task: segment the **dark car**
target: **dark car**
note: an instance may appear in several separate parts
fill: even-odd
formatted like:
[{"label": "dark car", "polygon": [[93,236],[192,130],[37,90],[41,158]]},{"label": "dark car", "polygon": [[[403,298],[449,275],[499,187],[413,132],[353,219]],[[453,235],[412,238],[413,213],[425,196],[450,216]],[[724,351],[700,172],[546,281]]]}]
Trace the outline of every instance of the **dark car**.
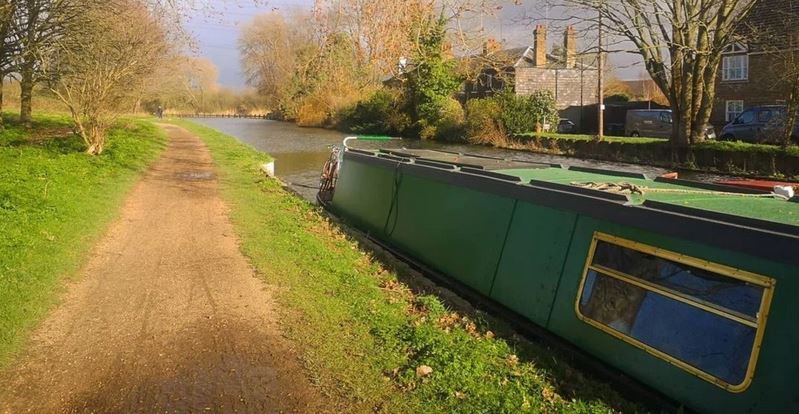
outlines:
[{"label": "dark car", "polygon": [[573,122],[568,119],[562,117],[559,121],[557,129],[558,134],[559,133],[572,133],[576,132],[576,126]]},{"label": "dark car", "polygon": [[[643,137],[666,138],[671,137],[673,121],[672,112],[670,109],[636,109],[627,111],[624,130],[624,135],[632,137]],[[705,126],[705,138],[712,140],[716,138],[715,130],[712,125]]]},{"label": "dark car", "polygon": [[[753,107],[745,110],[732,121],[723,127],[720,136],[722,140],[737,140],[749,142],[766,143],[780,143],[782,139],[785,122],[786,107],[777,105]],[[799,135],[799,122],[797,122],[794,128],[791,138],[792,142],[796,142]]]}]

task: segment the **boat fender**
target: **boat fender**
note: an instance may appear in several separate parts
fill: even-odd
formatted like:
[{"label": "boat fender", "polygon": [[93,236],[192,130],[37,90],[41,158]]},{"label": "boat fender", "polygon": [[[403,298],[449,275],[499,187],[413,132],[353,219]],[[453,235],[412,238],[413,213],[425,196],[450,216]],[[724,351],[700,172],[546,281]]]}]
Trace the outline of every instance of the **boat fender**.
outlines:
[{"label": "boat fender", "polygon": [[268,175],[266,176],[273,177],[275,176],[275,165],[274,161],[269,161],[271,162],[266,163],[261,166],[262,171]]},{"label": "boat fender", "polygon": [[784,186],[776,185],[778,186],[774,186],[773,191],[774,193],[785,197],[788,199],[790,199],[794,197],[794,190],[792,186]]}]

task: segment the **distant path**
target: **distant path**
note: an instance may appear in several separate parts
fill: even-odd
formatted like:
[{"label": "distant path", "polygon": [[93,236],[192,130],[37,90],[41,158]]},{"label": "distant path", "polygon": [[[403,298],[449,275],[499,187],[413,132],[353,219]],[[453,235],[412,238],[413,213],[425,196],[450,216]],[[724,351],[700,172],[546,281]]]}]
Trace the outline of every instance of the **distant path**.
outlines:
[{"label": "distant path", "polygon": [[165,125],[171,139],[167,150],[130,194],[119,218],[97,246],[77,282],[70,285],[63,301],[33,334],[31,343],[8,371],[0,374],[0,413],[119,412],[169,413],[240,412],[318,412],[323,409],[321,398],[304,375],[287,340],[279,334],[271,295],[241,254],[223,202],[218,195],[216,177],[209,152],[202,142],[185,130]]}]

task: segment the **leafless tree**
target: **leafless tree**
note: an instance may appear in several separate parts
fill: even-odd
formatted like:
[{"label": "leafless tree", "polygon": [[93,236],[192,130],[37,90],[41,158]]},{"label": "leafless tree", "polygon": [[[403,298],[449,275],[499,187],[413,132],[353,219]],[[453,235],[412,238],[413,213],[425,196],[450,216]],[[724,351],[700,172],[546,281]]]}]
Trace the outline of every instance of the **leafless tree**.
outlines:
[{"label": "leafless tree", "polygon": [[20,76],[20,121],[29,124],[31,120],[32,110],[32,95],[35,85],[42,80],[40,68],[40,62],[36,59],[42,55],[68,30],[77,30],[81,28],[80,21],[85,10],[103,2],[99,0],[17,0],[13,17],[19,43],[19,53],[14,69]]},{"label": "leafless tree", "polygon": [[784,123],[778,139],[782,145],[786,146],[796,141],[797,137],[794,133],[799,107],[799,3],[792,1],[766,1],[762,0],[753,8],[752,17],[739,30],[747,41],[747,50],[752,59],[759,59],[758,68],[773,82],[766,86],[781,93],[786,105],[785,116],[775,121]]},{"label": "leafless tree", "polygon": [[46,75],[49,88],[69,109],[77,131],[84,140],[87,154],[101,154],[106,144],[106,133],[120,112],[129,107],[130,101],[136,97],[132,85],[137,85],[160,65],[168,51],[166,32],[162,24],[143,3],[137,0],[117,0],[84,10],[80,18],[82,24],[76,25],[74,30],[66,30],[46,52],[37,56],[42,73]]},{"label": "leafless tree", "polygon": [[704,132],[710,116],[715,96],[715,84],[723,50],[736,40],[736,29],[744,20],[757,0],[563,0],[563,4],[580,7],[583,11],[578,18],[593,24],[600,15],[605,23],[604,27],[610,35],[627,40],[633,44],[632,52],[641,56],[647,71],[662,92],[666,95],[673,112],[672,144],[682,147],[704,140]]},{"label": "leafless tree", "polygon": [[19,51],[18,34],[15,23],[14,17],[17,6],[16,2],[12,0],[0,0],[0,130],[3,130],[3,119],[1,114],[3,109],[3,82],[11,70],[14,59]]}]

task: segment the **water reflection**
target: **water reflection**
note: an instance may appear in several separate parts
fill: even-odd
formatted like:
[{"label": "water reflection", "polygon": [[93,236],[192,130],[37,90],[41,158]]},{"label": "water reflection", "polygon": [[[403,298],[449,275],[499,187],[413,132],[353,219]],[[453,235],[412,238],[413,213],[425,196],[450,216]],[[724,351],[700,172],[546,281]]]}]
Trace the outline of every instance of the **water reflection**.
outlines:
[{"label": "water reflection", "polygon": [[[302,128],[290,123],[258,119],[220,118],[200,118],[192,120],[235,137],[261,151],[268,153],[275,158],[276,174],[304,197],[314,202],[321,168],[329,155],[331,146],[340,144],[345,135],[341,132],[315,128]],[[493,148],[482,146],[463,144],[450,144],[435,142],[403,139],[389,142],[357,142],[355,147],[371,149],[376,148],[409,148],[436,149],[506,158],[512,158],[527,161],[623,170],[643,173],[653,177],[668,171],[655,167],[590,160]],[[711,180],[717,177],[712,175],[682,172],[680,177],[698,180]]]}]

